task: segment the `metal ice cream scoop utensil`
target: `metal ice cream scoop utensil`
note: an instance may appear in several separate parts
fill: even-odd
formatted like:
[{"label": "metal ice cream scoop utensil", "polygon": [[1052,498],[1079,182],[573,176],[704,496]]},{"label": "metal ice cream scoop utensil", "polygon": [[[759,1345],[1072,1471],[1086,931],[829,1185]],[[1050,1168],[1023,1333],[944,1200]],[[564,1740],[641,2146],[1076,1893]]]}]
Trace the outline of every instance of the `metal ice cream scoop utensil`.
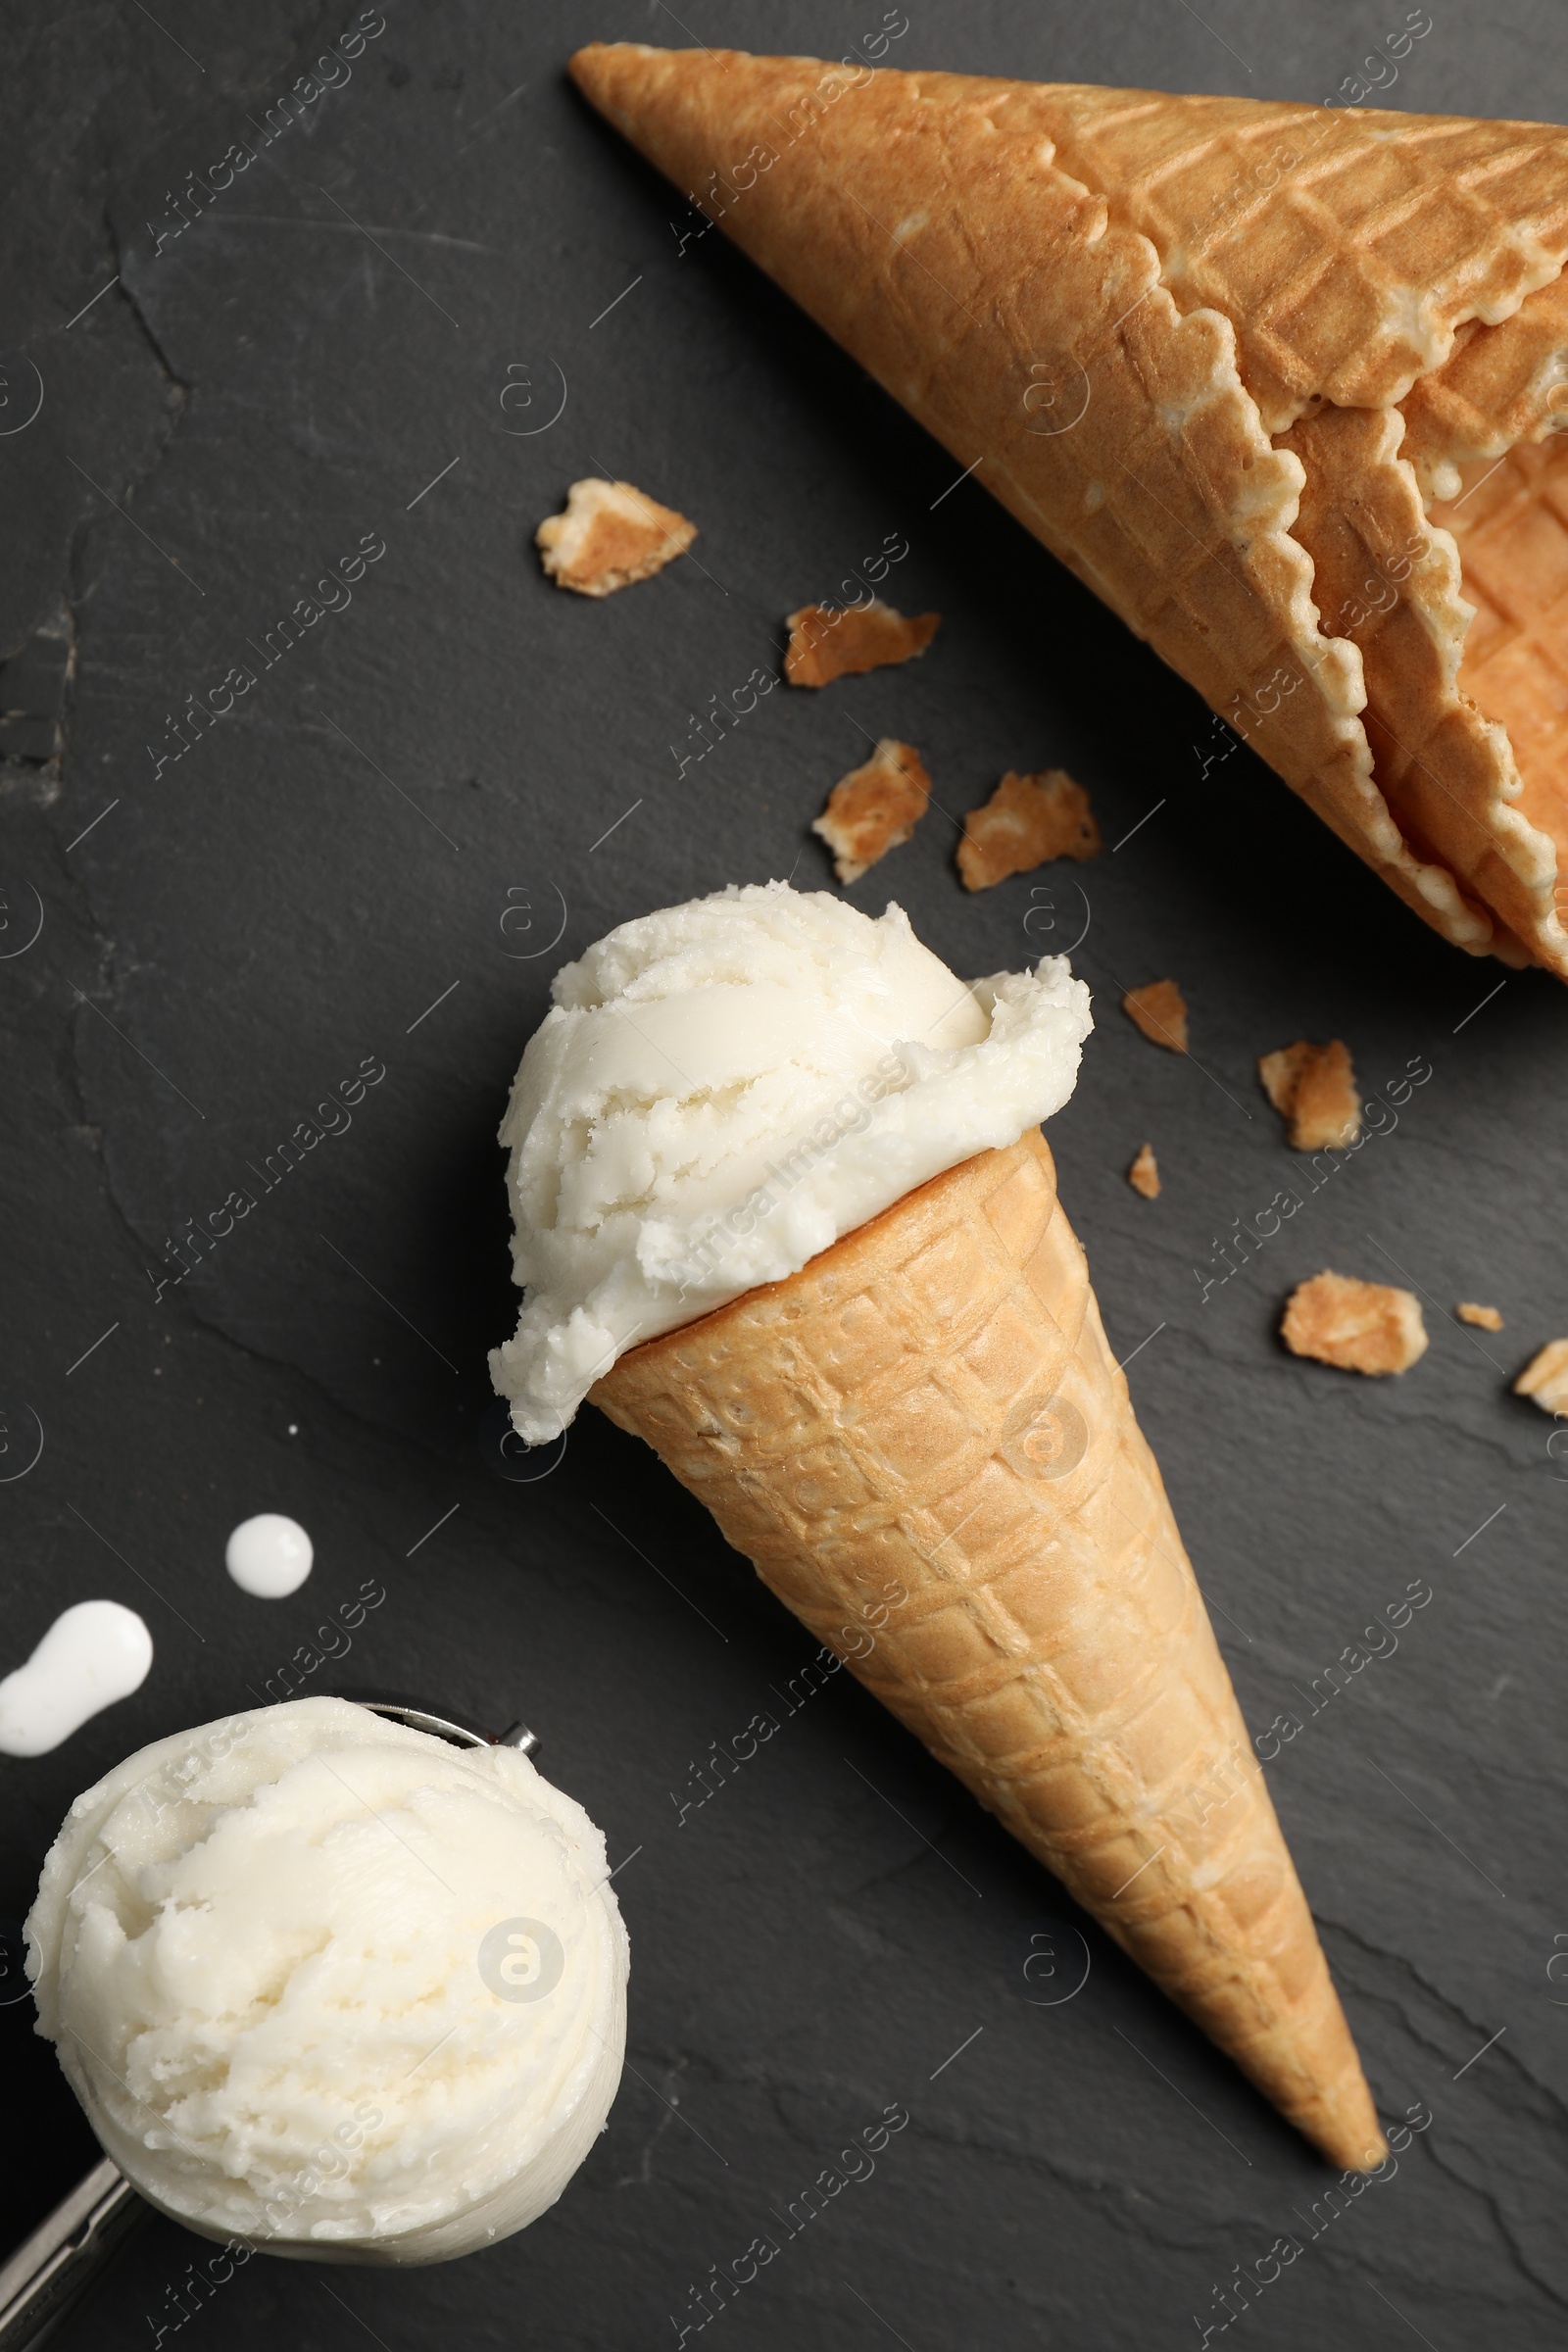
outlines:
[{"label": "metal ice cream scoop utensil", "polygon": [[[153,2211],[107,2155],[79,2181],[0,2269],[0,2352],[17,2352],[39,2341],[94,2282],[116,2251]],[[332,1693],[392,1721],[462,1747],[508,1746],[527,1755],[538,1745],[537,1735],[519,1720],[500,1735],[488,1734],[463,1719],[426,1708],[422,1703],[397,1694],[344,1689]]]}]

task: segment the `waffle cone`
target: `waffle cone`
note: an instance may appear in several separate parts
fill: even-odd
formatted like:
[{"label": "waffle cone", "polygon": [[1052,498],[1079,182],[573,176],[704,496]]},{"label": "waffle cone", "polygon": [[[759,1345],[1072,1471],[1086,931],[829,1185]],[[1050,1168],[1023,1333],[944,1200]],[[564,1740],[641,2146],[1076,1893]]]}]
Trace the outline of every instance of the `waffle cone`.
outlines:
[{"label": "waffle cone", "polygon": [[591,1394],[613,1421],[651,1444],[775,1592],[1066,1886],[1073,1896],[1336,2165],[1360,2170],[1384,2153],[1375,2108],[1161,1480],[1105,1340],[1080,1247],[1059,1205],[1050,1151],[1038,1131],[940,1175],[797,1271],[624,1355]]},{"label": "waffle cone", "polygon": [[[1568,971],[1568,444],[1533,448],[1568,416],[1568,131],[1553,126],[870,70],[862,65],[615,45],[579,52],[571,71],[588,97],[1207,701],[1420,915],[1461,948]],[[1461,530],[1467,463],[1525,452],[1481,538]]]}]

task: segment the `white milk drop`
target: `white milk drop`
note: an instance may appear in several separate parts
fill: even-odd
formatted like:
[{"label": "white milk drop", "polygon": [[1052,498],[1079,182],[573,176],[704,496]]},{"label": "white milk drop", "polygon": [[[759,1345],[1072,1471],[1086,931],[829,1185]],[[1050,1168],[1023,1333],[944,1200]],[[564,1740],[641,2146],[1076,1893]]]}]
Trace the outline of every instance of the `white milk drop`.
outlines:
[{"label": "white milk drop", "polygon": [[227,1540],[225,1561],[229,1575],[243,1591],[258,1597],[278,1598],[293,1593],[310,1574],[315,1553],[308,1534],[296,1521],[277,1513],[261,1513],[238,1525]]},{"label": "white milk drop", "polygon": [[83,1600],[66,1610],[47,1632],[26,1663],[0,1681],[0,1752],[21,1757],[36,1756],[57,1747],[93,1715],[135,1691],[146,1678],[153,1658],[153,1643],[146,1625],[135,1611],[113,1600]]}]

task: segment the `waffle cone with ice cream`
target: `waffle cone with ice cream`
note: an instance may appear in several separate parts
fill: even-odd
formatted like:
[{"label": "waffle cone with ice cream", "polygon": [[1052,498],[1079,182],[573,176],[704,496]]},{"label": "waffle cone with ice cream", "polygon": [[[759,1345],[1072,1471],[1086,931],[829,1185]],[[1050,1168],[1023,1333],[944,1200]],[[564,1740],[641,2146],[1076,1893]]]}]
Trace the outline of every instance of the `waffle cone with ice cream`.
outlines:
[{"label": "waffle cone with ice cream", "polygon": [[[888,71],[864,65],[620,44],[582,50],[570,69],[585,95],[1210,703],[1424,920],[1466,950],[1568,972],[1568,443],[1550,436],[1568,417],[1568,129],[1547,125]],[[1423,34],[1407,27],[1389,45],[1404,55]]]},{"label": "waffle cone with ice cream", "polygon": [[1163,1486],[1108,1345],[1038,1122],[1067,1099],[1089,1023],[1086,993],[1059,961],[965,988],[915,941],[896,907],[876,923],[840,902],[771,884],[626,924],[557,980],[557,1007],[524,1054],[507,1122],[519,1275],[529,1287],[518,1337],[491,1360],[524,1436],[550,1436],[583,1394],[656,1449],[780,1598],[983,1802],[1334,2163],[1361,2169],[1384,2153],[1375,2109]]}]

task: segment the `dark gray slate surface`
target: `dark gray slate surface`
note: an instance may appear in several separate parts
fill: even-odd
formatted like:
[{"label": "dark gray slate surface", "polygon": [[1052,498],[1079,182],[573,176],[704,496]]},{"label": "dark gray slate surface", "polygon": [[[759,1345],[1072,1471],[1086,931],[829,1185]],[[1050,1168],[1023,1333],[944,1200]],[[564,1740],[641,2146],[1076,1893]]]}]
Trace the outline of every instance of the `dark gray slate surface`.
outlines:
[{"label": "dark gray slate surface", "polygon": [[[1568,1318],[1562,1229],[1568,993],[1469,960],[1419,927],[1245,751],[1198,781],[1207,713],[1001,513],[934,447],[714,235],[678,254],[671,196],[568,92],[563,62],[595,35],[838,52],[884,15],[799,0],[675,16],[623,1],[389,7],[352,73],[176,237],[172,204],[355,18],[339,8],[87,5],[10,29],[4,236],[9,417],[42,381],[42,411],[0,440],[7,529],[0,618],[6,719],[1,871],[13,956],[0,965],[7,1074],[4,1394],[42,1422],[42,1458],[0,1490],[7,1668],[69,1601],[107,1593],[143,1610],[158,1647],[147,1685],[46,1759],[4,1763],[2,1911],[20,1914],[70,1797],[136,1743],[243,1704],[368,1572],[388,1586],[351,1669],[543,1732],[545,1765],[607,1828],[634,1950],[631,2064],[606,2138],[560,2208],[526,2235],[461,2265],[400,2277],[259,2260],[182,2324],[182,2345],[648,2347],[674,2340],[690,2297],[892,2101],[910,2124],[715,2322],[735,2344],[1148,2347],[1195,2340],[1216,2284],[1292,2231],[1305,2250],[1240,2322],[1246,2343],[1544,2347],[1564,2340],[1568,1992],[1546,1971],[1568,1940],[1562,1716],[1567,1473],[1510,1377]],[[586,1412],[550,1476],[509,1485],[484,1463],[485,1353],[513,1317],[496,1119],[555,963],[628,914],[739,878],[830,879],[807,825],[865,731],[916,741],[949,809],[974,805],[1004,765],[1065,764],[1091,785],[1108,844],[1159,813],[1082,874],[1101,1027],[1054,1142],[1108,1323],[1171,1490],[1250,1724],[1260,1731],[1413,1579],[1434,1592],[1398,1644],[1287,1746],[1270,1779],[1383,2109],[1432,2114],[1396,2172],[1328,2223],[1318,2162],[1092,1927],[1088,1984],[1054,2006],[1030,1952],[1076,1953],[1071,1906],[847,1678],[808,1701],[731,1785],[676,1826],[695,1759],[740,1731],[811,1647],[646,1451]],[[1316,0],[967,7],[914,0],[895,63],[1321,99],[1406,12]],[[807,699],[778,693],[677,781],[690,713],[772,661],[779,620],[895,530],[910,541],[897,601],[947,615],[925,662]],[[1370,1086],[1428,1056],[1432,1078],[1251,1264],[1200,1301],[1214,1238],[1270,1201],[1289,1165],[1251,1061],[1296,1035],[1346,1036]],[[696,560],[602,607],[560,595],[539,577],[530,531],[587,471],[622,473],[700,521]],[[1391,103],[1561,119],[1568,79],[1550,7],[1437,7]],[[961,894],[937,814],[854,898],[899,897],[929,943],[965,972],[1017,963],[1082,927],[1073,889]],[[1432,1350],[1404,1382],[1370,1385],[1287,1359],[1272,1337],[1284,1292],[1325,1263],[1428,1293]],[[175,713],[368,533],[386,554],[215,734],[154,774]],[[69,2180],[85,2136],[23,2004],[5,2011],[17,2235]],[[166,1247],[368,1056],[386,1078],[185,1282],[155,1294]],[[197,2242],[156,2223],[59,2340],[65,2352],[171,2341]],[[262,1507],[293,1512],[317,1539],[313,1580],[281,1604],[237,1596],[220,1565],[228,1527]],[[1192,1002],[1195,1060],[1156,1054],[1116,1011],[1120,987],[1170,971]],[[1443,1311],[1462,1296],[1497,1300],[1506,1331],[1467,1334]],[[1121,1172],[1149,1137],[1167,1189],[1146,1206]],[[64,760],[45,761],[65,657]]]}]

